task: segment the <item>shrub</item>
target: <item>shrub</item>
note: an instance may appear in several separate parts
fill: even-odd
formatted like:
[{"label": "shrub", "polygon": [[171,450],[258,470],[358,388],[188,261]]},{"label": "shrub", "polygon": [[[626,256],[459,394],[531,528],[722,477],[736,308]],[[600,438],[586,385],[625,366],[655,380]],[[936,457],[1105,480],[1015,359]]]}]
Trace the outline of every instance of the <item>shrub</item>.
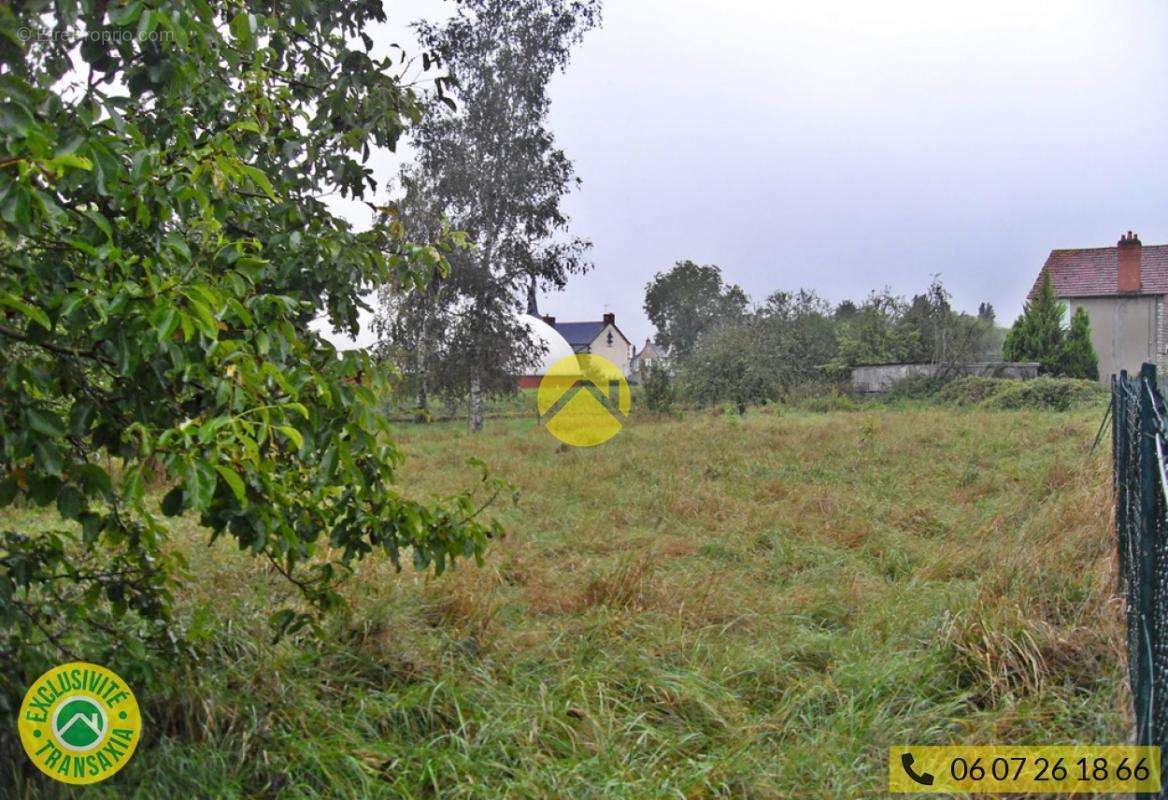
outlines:
[{"label": "shrub", "polygon": [[887,395],[887,399],[894,400],[918,400],[932,397],[952,380],[951,374],[944,373],[936,375],[914,375],[895,382],[890,388]]},{"label": "shrub", "polygon": [[651,411],[664,414],[672,412],[676,399],[676,393],[669,371],[660,365],[651,364],[645,374],[643,389],[643,397],[646,407]]},{"label": "shrub", "polygon": [[948,383],[939,390],[936,395],[936,400],[943,403],[961,406],[968,406],[977,405],[1000,392],[1010,383],[1015,382],[1000,378],[973,376],[963,376]]},{"label": "shrub", "polygon": [[1097,357],[1090,336],[1089,318],[1084,308],[1080,306],[1075,310],[1068,333],[1062,343],[1060,354],[1062,373],[1068,377],[1080,378],[1092,380],[1098,379],[1098,368]]},{"label": "shrub", "polygon": [[730,401],[741,413],[747,406],[758,404],[777,397],[781,380],[773,362],[758,356],[759,343],[764,337],[764,325],[759,319],[745,319],[722,324],[704,334],[693,351],[681,360],[679,378],[685,399],[704,405],[714,405]]},{"label": "shrub", "polygon": [[1003,345],[1003,356],[1010,361],[1036,361],[1040,363],[1042,374],[1059,375],[1075,378],[1094,379],[1098,377],[1097,358],[1091,343],[1089,318],[1082,306],[1076,309],[1069,329],[1062,328],[1062,320],[1067,306],[1055,297],[1049,274],[1044,273],[1040,290],[1034,298],[1026,302],[1023,312],[1006,336]]},{"label": "shrub", "polygon": [[939,402],[959,406],[1006,410],[1029,409],[1063,410],[1092,405],[1106,396],[1106,388],[1096,382],[1078,379],[1042,377],[1024,381],[988,377],[966,376],[949,383],[937,393],[936,398]]},{"label": "shrub", "polygon": [[[408,242],[397,222],[359,232],[320,201],[334,192],[356,201],[371,197],[370,148],[391,150],[425,107],[389,64],[351,48],[351,41],[385,17],[378,3],[350,2],[261,7],[174,1],[109,7],[115,30],[177,30],[177,37],[109,41],[105,3],[6,4],[0,23],[5,38],[0,187],[6,205],[0,229],[0,362],[0,508],[17,501],[56,510],[52,524],[34,533],[7,522],[0,531],[0,703],[7,714],[24,679],[75,653],[104,661],[128,677],[148,671],[145,654],[188,655],[171,610],[185,572],[166,517],[195,519],[210,539],[226,536],[304,594],[305,605],[268,609],[277,634],[295,630],[344,601],[338,585],[370,553],[442,572],[458,557],[480,558],[494,528],[475,516],[478,505],[467,492],[447,501],[416,500],[396,486],[402,455],[377,404],[385,379],[366,352],[339,352],[308,326],[315,317],[355,335],[364,288],[392,285],[408,293],[447,271],[446,255],[463,237],[439,234],[439,247]],[[65,38],[11,39],[20,31],[69,31]],[[74,88],[88,71],[92,79],[86,92]],[[106,95],[103,84],[129,89]]]},{"label": "shrub", "polygon": [[784,402],[790,405],[797,405],[801,402],[810,399],[832,394],[844,394],[848,385],[846,381],[824,379],[800,382],[787,389],[783,396]]},{"label": "shrub", "polygon": [[1003,381],[1006,385],[979,404],[985,408],[1007,410],[1030,409],[1064,411],[1097,403],[1108,394],[1104,386],[1095,382],[1078,379],[1040,377],[1029,381]]}]

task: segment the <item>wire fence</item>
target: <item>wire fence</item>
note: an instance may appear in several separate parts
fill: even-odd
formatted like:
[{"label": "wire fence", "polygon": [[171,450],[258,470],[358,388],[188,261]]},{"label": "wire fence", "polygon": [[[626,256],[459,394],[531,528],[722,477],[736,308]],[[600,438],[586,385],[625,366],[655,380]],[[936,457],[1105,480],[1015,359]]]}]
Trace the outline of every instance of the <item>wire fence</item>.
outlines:
[{"label": "wire fence", "polygon": [[[1168,446],[1166,442],[1168,410],[1153,364],[1144,364],[1139,375],[1130,378],[1126,372],[1112,378],[1113,458],[1119,569],[1126,602],[1130,683],[1133,698],[1137,744],[1160,746],[1163,759],[1168,741],[1168,530]],[[1162,790],[1160,797],[1168,797],[1168,790]]]}]

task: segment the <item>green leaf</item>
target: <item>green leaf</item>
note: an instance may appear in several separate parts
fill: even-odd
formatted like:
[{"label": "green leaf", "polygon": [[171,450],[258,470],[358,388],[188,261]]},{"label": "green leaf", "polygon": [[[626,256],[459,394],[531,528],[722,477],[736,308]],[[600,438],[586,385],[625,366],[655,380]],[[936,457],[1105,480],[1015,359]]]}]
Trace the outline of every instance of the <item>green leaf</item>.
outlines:
[{"label": "green leaf", "polygon": [[0,507],[5,507],[11,504],[15,498],[19,487],[17,482],[15,476],[10,474],[0,481]]},{"label": "green leaf", "polygon": [[44,435],[54,438],[61,438],[65,433],[66,428],[59,416],[53,412],[35,407],[30,407],[26,409],[30,428]]},{"label": "green leaf", "polygon": [[61,485],[60,478],[50,475],[35,476],[28,481],[28,493],[33,502],[40,506],[44,506],[54,500]]},{"label": "green leaf", "polygon": [[229,27],[233,36],[245,47],[250,48],[254,39],[254,35],[255,21],[254,16],[246,12],[240,12],[229,22]]},{"label": "green leaf", "polygon": [[85,508],[85,500],[81,493],[73,487],[69,485],[65,485],[61,490],[57,498],[57,508],[62,517],[69,519],[76,519]]},{"label": "green leaf", "polygon": [[142,10],[142,4],[139,0],[136,0],[123,6],[115,8],[109,12],[109,16],[111,24],[120,26],[131,24],[136,21]]},{"label": "green leaf", "polygon": [[60,173],[67,167],[89,171],[93,170],[93,163],[88,159],[84,157],[71,154],[63,154],[55,157],[45,162],[45,166],[55,172]]},{"label": "green leaf", "polygon": [[220,475],[230,487],[236,498],[241,503],[246,503],[246,489],[244,483],[238,474],[232,468],[222,465],[217,465],[216,468]]},{"label": "green leaf", "polygon": [[107,496],[112,494],[112,484],[109,474],[97,464],[89,463],[69,470],[79,480],[86,494]]},{"label": "green leaf", "polygon": [[294,427],[287,425],[281,425],[276,427],[281,433],[293,442],[297,450],[303,447],[304,442],[302,434]]},{"label": "green leaf", "polygon": [[240,172],[265,193],[270,198],[275,200],[276,196],[267,175],[257,168],[241,164],[238,168]]},{"label": "green leaf", "polygon": [[97,211],[90,209],[85,212],[86,217],[91,221],[104,233],[107,241],[112,241],[113,234],[112,227],[106,217]]},{"label": "green leaf", "polygon": [[168,517],[173,517],[178,515],[182,512],[184,496],[183,485],[177,485],[170,490],[164,497],[161,504],[161,509],[163,514]]},{"label": "green leaf", "polygon": [[96,539],[103,525],[103,519],[101,515],[88,511],[81,514],[79,519],[82,524],[83,536],[83,541],[87,544],[92,544]]},{"label": "green leaf", "polygon": [[307,408],[302,403],[296,402],[290,402],[283,404],[282,408],[294,410],[305,419],[309,419],[309,413]]},{"label": "green leaf", "polygon": [[41,326],[46,330],[51,330],[51,323],[44,311],[26,303],[20,299],[7,292],[0,292],[0,304],[5,306],[24,315]]},{"label": "green leaf", "polygon": [[157,340],[160,344],[168,340],[173,335],[179,324],[178,310],[172,306],[165,311],[157,331]]},{"label": "green leaf", "polygon": [[39,438],[34,444],[34,450],[35,462],[40,469],[52,476],[61,476],[62,464],[60,450],[51,442]]},{"label": "green leaf", "polygon": [[214,472],[210,465],[201,461],[194,461],[189,468],[184,486],[186,505],[191,508],[198,510],[203,510],[210,504],[215,485]]},{"label": "green leaf", "polygon": [[79,401],[70,409],[69,420],[69,428],[70,432],[77,436],[82,436],[86,434],[92,422],[96,412],[95,406],[91,402]]},{"label": "green leaf", "polygon": [[0,104],[0,128],[12,131],[21,136],[27,134],[34,123],[33,116],[25,106],[16,102],[5,102]]}]

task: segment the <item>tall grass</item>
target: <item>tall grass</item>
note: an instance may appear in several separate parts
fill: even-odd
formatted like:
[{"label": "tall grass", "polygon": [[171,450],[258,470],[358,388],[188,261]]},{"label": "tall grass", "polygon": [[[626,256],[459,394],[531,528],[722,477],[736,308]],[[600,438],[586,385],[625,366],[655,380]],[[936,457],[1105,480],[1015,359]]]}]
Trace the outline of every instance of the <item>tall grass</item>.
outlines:
[{"label": "tall grass", "polygon": [[771,407],[742,416],[690,413],[682,420],[635,421],[605,447],[567,451],[529,420],[498,421],[473,438],[457,423],[403,428],[407,482],[419,495],[448,491],[474,479],[466,457],[479,456],[523,491],[519,507],[498,509],[511,534],[492,545],[484,569],[462,568],[437,580],[367,562],[349,586],[352,611],[330,620],[325,641],[302,636],[271,645],[264,618],[287,591],[276,576],[222,543],[209,547],[192,523],[181,523],[178,538],[196,577],[182,601],[183,620],[204,656],[195,674],[174,677],[167,692],[138,693],[147,713],[147,740],[124,771],[107,784],[80,791],[58,787],[13,764],[3,780],[20,797],[295,797],[842,797],[883,795],[887,746],[912,742],[1123,742],[1128,734],[1120,608],[1113,592],[1107,456],[1088,452],[1099,414],[913,409],[781,414]]}]

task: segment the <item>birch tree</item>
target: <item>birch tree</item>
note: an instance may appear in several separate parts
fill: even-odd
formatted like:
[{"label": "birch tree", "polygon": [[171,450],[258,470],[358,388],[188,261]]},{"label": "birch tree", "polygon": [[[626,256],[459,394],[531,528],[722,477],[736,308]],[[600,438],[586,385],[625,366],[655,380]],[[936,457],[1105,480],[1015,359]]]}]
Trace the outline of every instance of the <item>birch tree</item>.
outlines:
[{"label": "birch tree", "polygon": [[[455,229],[466,232],[475,248],[451,254],[452,269],[439,288],[441,295],[405,299],[414,308],[431,301],[430,312],[443,315],[441,362],[430,369],[448,392],[456,386],[468,397],[468,427],[472,432],[483,429],[483,396],[515,391],[515,376],[528,370],[541,353],[515,315],[526,309],[532,288],[561,289],[571,275],[586,271],[589,242],[568,234],[569,222],[560,201],[579,182],[570,159],[557,145],[548,125],[548,82],[568,64],[571,49],[599,22],[600,0],[463,0],[455,17],[440,25],[420,23],[417,28],[425,50],[439,52],[456,88],[453,96],[425,117],[414,133],[419,157],[411,172],[413,191],[424,192]],[[416,207],[421,198],[411,198],[409,205]]]}]

